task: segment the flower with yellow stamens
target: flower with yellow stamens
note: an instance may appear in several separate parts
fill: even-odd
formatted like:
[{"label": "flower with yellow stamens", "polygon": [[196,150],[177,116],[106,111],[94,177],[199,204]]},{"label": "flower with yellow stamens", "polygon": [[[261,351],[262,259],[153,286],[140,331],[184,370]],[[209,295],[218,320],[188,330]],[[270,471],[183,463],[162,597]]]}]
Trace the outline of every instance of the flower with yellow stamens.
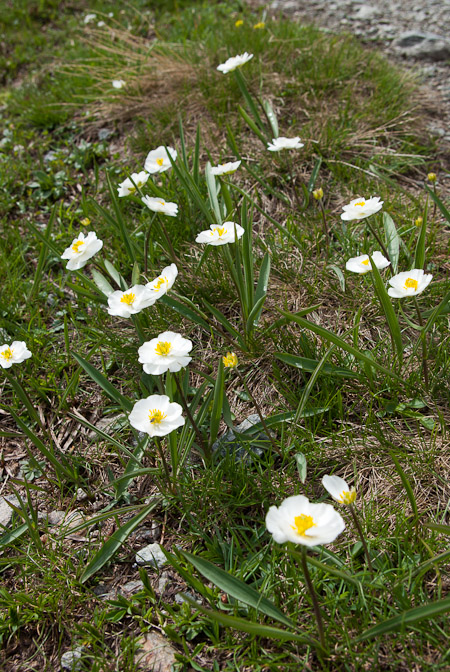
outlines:
[{"label": "flower with yellow stamens", "polygon": [[118,187],[118,197],[124,197],[134,193],[138,190],[135,188],[140,188],[145,185],[149,177],[149,172],[142,171],[138,173],[133,173],[130,178],[125,179]]},{"label": "flower with yellow stamens", "polygon": [[3,368],[10,368],[14,364],[21,363],[32,356],[32,354],[28,349],[24,341],[14,341],[11,345],[5,344],[0,347],[0,366]]},{"label": "flower with yellow stamens", "polygon": [[382,207],[384,202],[378,197],[372,197],[368,199],[362,198],[357,198],[353,200],[347,205],[343,207],[343,212],[341,215],[341,219],[345,221],[351,221],[357,219],[362,219],[371,215],[379,211]]},{"label": "flower with yellow stamens", "polygon": [[138,361],[143,364],[143,372],[153,375],[160,375],[166,371],[177,372],[188,365],[192,358],[188,354],[191,350],[193,346],[191,341],[174,332],[168,331],[162,333],[156,338],[144,343],[138,350],[139,357]]},{"label": "flower with yellow stamens", "polygon": [[226,74],[240,67],[246,63],[253,58],[253,54],[250,54],[246,52],[244,54],[229,58],[226,62],[217,66],[217,70],[225,74]]},{"label": "flower with yellow stamens", "polygon": [[324,193],[322,188],[321,187],[312,191],[315,200],[321,200],[323,197]]},{"label": "flower with yellow stamens", "polygon": [[345,480],[335,475],[325,475],[322,479],[323,486],[336,502],[347,505],[353,504],[355,502],[357,494],[354,487],[349,487]]},{"label": "flower with yellow stamens", "polygon": [[164,268],[159,276],[152,281],[147,283],[146,287],[154,297],[155,301],[168,292],[172,287],[178,274],[178,270],[176,265],[173,262],[171,265]]},{"label": "flower with yellow stamens", "polygon": [[85,266],[88,260],[96,254],[103,247],[103,241],[97,238],[96,234],[93,232],[88,232],[86,235],[81,231],[76,239],[73,240],[71,245],[65,250],[61,256],[62,259],[67,259],[68,261],[66,268],[68,270],[78,270]]},{"label": "flower with yellow stamens", "polygon": [[268,143],[267,149],[272,152],[277,152],[286,149],[300,149],[305,145],[300,141],[300,137],[298,136],[291,138],[281,136],[273,139],[271,143]]},{"label": "flower with yellow stamens", "polygon": [[226,356],[223,356],[223,363],[226,368],[233,368],[237,367],[238,363],[238,359],[236,354],[233,352],[227,352]]},{"label": "flower with yellow stamens", "polygon": [[184,425],[185,421],[182,415],[182,408],[178,403],[170,402],[169,396],[163,395],[152,395],[144,399],[140,400],[135,403],[129,417],[130,424],[136,429],[150,435],[159,437],[167,435],[175,429]]},{"label": "flower with yellow stamens", "polygon": [[156,299],[146,287],[141,285],[135,285],[128,290],[122,291],[118,290],[109,295],[108,300],[108,314],[127,318],[154,304]]},{"label": "flower with yellow stamens", "polygon": [[[369,258],[369,255],[365,254],[354,258],[349,259],[346,263],[346,270],[360,274],[364,274],[370,272],[372,269]],[[375,250],[371,255],[373,261],[377,269],[381,270],[390,265],[390,261],[387,260],[381,252]]]},{"label": "flower with yellow stamens", "polygon": [[158,197],[143,196],[141,199],[144,204],[152,211],[174,217],[178,214],[178,205],[175,203],[166,201],[162,198]]},{"label": "flower with yellow stamens", "polygon": [[276,543],[284,543],[288,541],[307,546],[313,546],[330,543],[345,529],[345,523],[342,517],[331,505],[322,503],[311,503],[303,494],[286,498],[279,507],[271,506],[266,516],[266,526]]},{"label": "flower with yellow stamens", "polygon": [[211,173],[216,176],[219,176],[233,174],[240,167],[241,162],[240,160],[235,162],[229,162],[225,164],[220,164],[215,167],[211,167]]},{"label": "flower with yellow stamens", "polygon": [[423,223],[423,219],[420,215],[414,222],[416,227],[421,227]]},{"label": "flower with yellow stamens", "polygon": [[409,271],[400,273],[396,275],[389,280],[390,287],[388,289],[389,296],[396,298],[403,298],[420,294],[428,286],[432,279],[432,274],[425,274],[422,269],[412,269]]},{"label": "flower with yellow stamens", "polygon": [[197,235],[196,240],[197,243],[203,243],[217,246],[235,242],[236,240],[241,238],[245,231],[243,227],[233,222],[224,222],[222,225],[216,224],[210,226],[210,230],[203,231]]},{"label": "flower with yellow stamens", "polygon": [[167,150],[164,146],[160,146],[157,148],[149,152],[146,158],[144,166],[144,170],[151,174],[160,173],[167,171],[173,166],[169,157],[171,157],[174,162],[177,157],[177,151],[171,147],[167,147]]}]

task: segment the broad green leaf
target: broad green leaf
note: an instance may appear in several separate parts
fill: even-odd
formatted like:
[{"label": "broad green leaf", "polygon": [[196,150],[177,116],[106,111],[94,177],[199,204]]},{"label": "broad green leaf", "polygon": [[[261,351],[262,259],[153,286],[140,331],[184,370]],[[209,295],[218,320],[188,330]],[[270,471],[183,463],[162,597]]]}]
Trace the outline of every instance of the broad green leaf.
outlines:
[{"label": "broad green leaf", "polygon": [[211,327],[199,313],[170,296],[166,294],[159,299],[160,303],[162,303],[168,306],[177,312],[184,317],[201,326],[209,333],[211,331]]},{"label": "broad green leaf", "polygon": [[446,598],[407,610],[370,628],[353,641],[358,642],[363,641],[370,638],[377,637],[386,633],[399,630],[404,630],[406,626],[409,626],[422,620],[427,620],[432,619],[446,612],[450,611],[450,596]]},{"label": "broad green leaf", "polygon": [[182,594],[186,602],[196,609],[207,616],[223,625],[237,630],[268,639],[272,639],[284,641],[292,641],[304,644],[309,644],[315,647],[320,647],[319,643],[305,636],[299,635],[293,632],[283,630],[270,626],[263,625],[252,622],[248,619],[230,616],[218,611],[207,609],[188,596]]},{"label": "broad green leaf", "polygon": [[322,162],[322,157],[318,157],[316,160],[315,164],[308,183],[308,187],[307,188],[309,193],[310,193],[314,190],[317,178]]},{"label": "broad green leaf", "polygon": [[14,541],[22,536],[28,529],[27,523],[24,523],[11,531],[6,532],[5,534],[0,537],[0,548],[5,547],[11,545]]},{"label": "broad green leaf", "polygon": [[222,218],[221,211],[218,200],[218,188],[215,177],[212,173],[211,169],[211,165],[209,160],[206,165],[205,171],[206,181],[210,203],[215,215],[216,220],[217,224],[222,224]]},{"label": "broad green leaf", "polygon": [[389,259],[391,263],[393,274],[397,274],[398,270],[398,266],[400,245],[400,239],[394,222],[391,216],[387,213],[383,211],[383,219],[385,234],[386,244],[389,255]]},{"label": "broad green leaf", "polygon": [[95,555],[93,559],[89,562],[80,579],[83,584],[106,563],[112,558],[132,532],[141,524],[152,510],[160,503],[160,499],[155,499],[149,504],[138,514],[114,532]]},{"label": "broad green leaf", "polygon": [[261,266],[256,289],[255,294],[255,304],[263,296],[267,294],[268,285],[271,267],[271,261],[270,256],[268,252],[265,253]]},{"label": "broad green leaf", "polygon": [[300,479],[303,484],[305,483],[307,475],[307,461],[305,455],[302,453],[296,453],[294,457],[295,458]]},{"label": "broad green leaf", "polygon": [[395,346],[400,365],[403,363],[403,346],[400,328],[398,319],[387,291],[378,269],[373,259],[369,256],[370,261],[372,268],[372,279],[375,291],[379,300],[382,309],[385,315],[391,335],[393,343]]},{"label": "broad green leaf", "polygon": [[399,376],[389,369],[380,364],[374,359],[373,360],[356,348],[350,345],[334,333],[318,325],[303,318],[277,308],[278,312],[279,312],[290,320],[294,321],[304,328],[305,328],[315,333],[326,340],[335,344],[340,348],[355,356],[355,358],[365,363],[381,372],[385,375],[398,381],[398,382],[402,382]]},{"label": "broad green leaf", "polygon": [[[316,369],[319,363],[319,360],[315,360],[286,353],[275,353],[275,357],[281,361],[287,364],[308,372],[313,373]],[[346,368],[338,367],[329,363],[325,363],[322,368],[322,374],[331,375],[347,378],[360,378],[360,374]]]},{"label": "broad green leaf", "polygon": [[91,273],[94,281],[96,285],[105,296],[107,297],[115,291],[107,279],[99,272],[96,269],[92,269]]},{"label": "broad green leaf", "polygon": [[264,100],[263,105],[265,113],[270,125],[274,139],[278,138],[279,134],[279,131],[277,118],[272,106],[268,100]]},{"label": "broad green leaf", "polygon": [[237,578],[206,560],[200,557],[182,550],[180,552],[204,577],[230,596],[256,609],[289,627],[293,627],[294,623],[287,617],[270,601],[253,588]]},{"label": "broad green leaf", "polygon": [[121,406],[125,411],[130,412],[133,406],[132,402],[125,397],[108,381],[106,377],[91,364],[76,353],[72,353],[73,356],[78,363],[86,372],[104,391],[110,398]]},{"label": "broad green leaf", "polygon": [[257,137],[259,138],[266,147],[268,142],[267,137],[261,131],[258,126],[248,114],[245,109],[238,105],[238,109],[240,114],[244,120]]},{"label": "broad green leaf", "polygon": [[427,186],[429,185],[425,185],[425,188],[428,193],[432,199],[436,204],[442,213],[449,223],[450,223],[450,212],[437,194],[432,189]]},{"label": "broad green leaf", "polygon": [[[359,588],[361,588],[361,582],[349,573],[337,569],[327,564],[320,561],[309,553],[306,554],[306,559],[308,563],[320,569],[324,572],[353,584],[354,585]],[[301,554],[294,550],[288,549],[289,554],[295,557],[300,560],[301,558]],[[370,582],[372,585],[373,579],[371,576]]]}]

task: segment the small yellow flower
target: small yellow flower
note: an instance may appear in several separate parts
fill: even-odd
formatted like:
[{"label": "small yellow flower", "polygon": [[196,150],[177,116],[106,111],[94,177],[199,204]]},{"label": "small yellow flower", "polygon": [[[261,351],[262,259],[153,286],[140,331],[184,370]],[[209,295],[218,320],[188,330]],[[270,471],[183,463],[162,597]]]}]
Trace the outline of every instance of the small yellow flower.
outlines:
[{"label": "small yellow flower", "polygon": [[416,227],[421,227],[423,222],[423,218],[419,216],[414,222]]},{"label": "small yellow flower", "polygon": [[314,199],[319,200],[323,198],[324,193],[322,188],[321,187],[317,189],[316,189],[312,192],[313,194]]},{"label": "small yellow flower", "polygon": [[429,174],[428,172],[427,178],[429,182],[434,183],[436,182],[437,178],[436,174],[432,172],[430,172]]},{"label": "small yellow flower", "polygon": [[253,26],[253,29],[264,29],[265,27],[265,22],[262,21],[257,23]]},{"label": "small yellow flower", "polygon": [[82,219],[80,223],[83,226],[89,226],[91,222],[91,220],[87,217],[86,217]]},{"label": "small yellow flower", "polygon": [[227,352],[226,356],[223,356],[223,363],[226,368],[233,368],[237,367],[238,363],[238,359],[235,353],[233,352]]},{"label": "small yellow flower", "polygon": [[242,19],[238,19],[235,23],[235,27],[239,28],[240,27],[244,24],[244,21]]}]

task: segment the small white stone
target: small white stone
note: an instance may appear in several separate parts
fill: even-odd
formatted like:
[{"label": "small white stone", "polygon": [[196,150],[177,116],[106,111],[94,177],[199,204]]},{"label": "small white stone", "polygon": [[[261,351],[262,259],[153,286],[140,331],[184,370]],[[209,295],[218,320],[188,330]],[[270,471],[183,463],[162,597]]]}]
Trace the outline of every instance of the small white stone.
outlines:
[{"label": "small white stone", "polygon": [[136,555],[135,560],[138,565],[149,565],[159,569],[163,567],[167,562],[166,556],[164,554],[161,547],[158,543],[153,543],[146,546],[139,551]]},{"label": "small white stone", "polygon": [[12,519],[13,509],[9,506],[8,501],[15,506],[19,506],[19,500],[14,496],[8,496],[6,497],[0,497],[0,524],[6,527],[9,525]]},{"label": "small white stone", "polygon": [[63,654],[61,658],[61,667],[71,671],[75,671],[81,669],[82,663],[81,658],[84,650],[84,646],[79,646],[72,650],[70,650]]}]

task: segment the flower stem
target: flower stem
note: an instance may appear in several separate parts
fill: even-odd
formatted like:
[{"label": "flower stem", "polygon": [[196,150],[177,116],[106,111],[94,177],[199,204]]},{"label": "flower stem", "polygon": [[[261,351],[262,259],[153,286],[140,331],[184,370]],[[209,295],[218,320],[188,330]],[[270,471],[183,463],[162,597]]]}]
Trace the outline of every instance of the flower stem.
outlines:
[{"label": "flower stem", "polygon": [[162,220],[162,218],[158,218],[158,222],[162,232],[166,240],[172,260],[175,264],[179,263],[178,259],[176,255],[169,236]]},{"label": "flower stem", "polygon": [[150,238],[151,229],[156,216],[156,212],[152,218],[149,225],[148,230],[146,234],[144,248],[144,274],[148,274],[148,254]]},{"label": "flower stem", "polygon": [[326,247],[327,255],[329,254],[329,250],[330,238],[329,231],[326,219],[326,215],[324,207],[321,199],[320,198],[319,202],[319,206],[321,211],[323,223],[323,226],[326,239]]},{"label": "flower stem", "polygon": [[373,572],[373,568],[367,545],[364,534],[358,519],[354,506],[352,504],[348,504],[349,508],[353,521],[361,540],[364,550],[368,566],[370,571]]},{"label": "flower stem", "polygon": [[259,405],[254,397],[250,391],[248,386],[244,378],[237,367],[235,369],[238,376],[246,392],[250,398],[255,408],[260,419],[265,432],[267,435],[276,453],[281,457],[282,455],[280,449],[277,445],[269,430]]},{"label": "flower stem", "polygon": [[[424,377],[426,390],[428,393],[429,387],[428,365],[427,362],[427,350],[426,335],[422,331],[420,335],[422,342],[422,349],[423,371]],[[417,299],[415,296],[413,297],[416,310],[418,317],[419,325],[423,328],[424,325]]]},{"label": "flower stem", "polygon": [[170,470],[158,437],[154,437],[155,444],[157,449],[157,451],[161,460],[166,477],[167,483],[172,494],[176,494],[176,488],[174,483],[172,483],[171,477]]},{"label": "flower stem", "polygon": [[181,382],[176,374],[174,376],[175,381],[180,397],[182,406],[186,413],[199,442],[202,451],[205,458],[210,461],[211,456],[211,452],[208,448],[205,443],[201,432],[191,413],[188,403],[183,391]]},{"label": "flower stem", "polygon": [[389,260],[390,260],[389,254],[386,247],[377,233],[374,229],[369,222],[367,222],[367,226],[381,248],[385,257]]},{"label": "flower stem", "polygon": [[302,551],[301,556],[302,568],[307,586],[312,600],[317,626],[319,633],[319,637],[322,648],[326,651],[326,647],[323,624],[320,609],[317,598],[311,578],[309,572],[307,564],[306,550],[306,546],[302,546]]}]

